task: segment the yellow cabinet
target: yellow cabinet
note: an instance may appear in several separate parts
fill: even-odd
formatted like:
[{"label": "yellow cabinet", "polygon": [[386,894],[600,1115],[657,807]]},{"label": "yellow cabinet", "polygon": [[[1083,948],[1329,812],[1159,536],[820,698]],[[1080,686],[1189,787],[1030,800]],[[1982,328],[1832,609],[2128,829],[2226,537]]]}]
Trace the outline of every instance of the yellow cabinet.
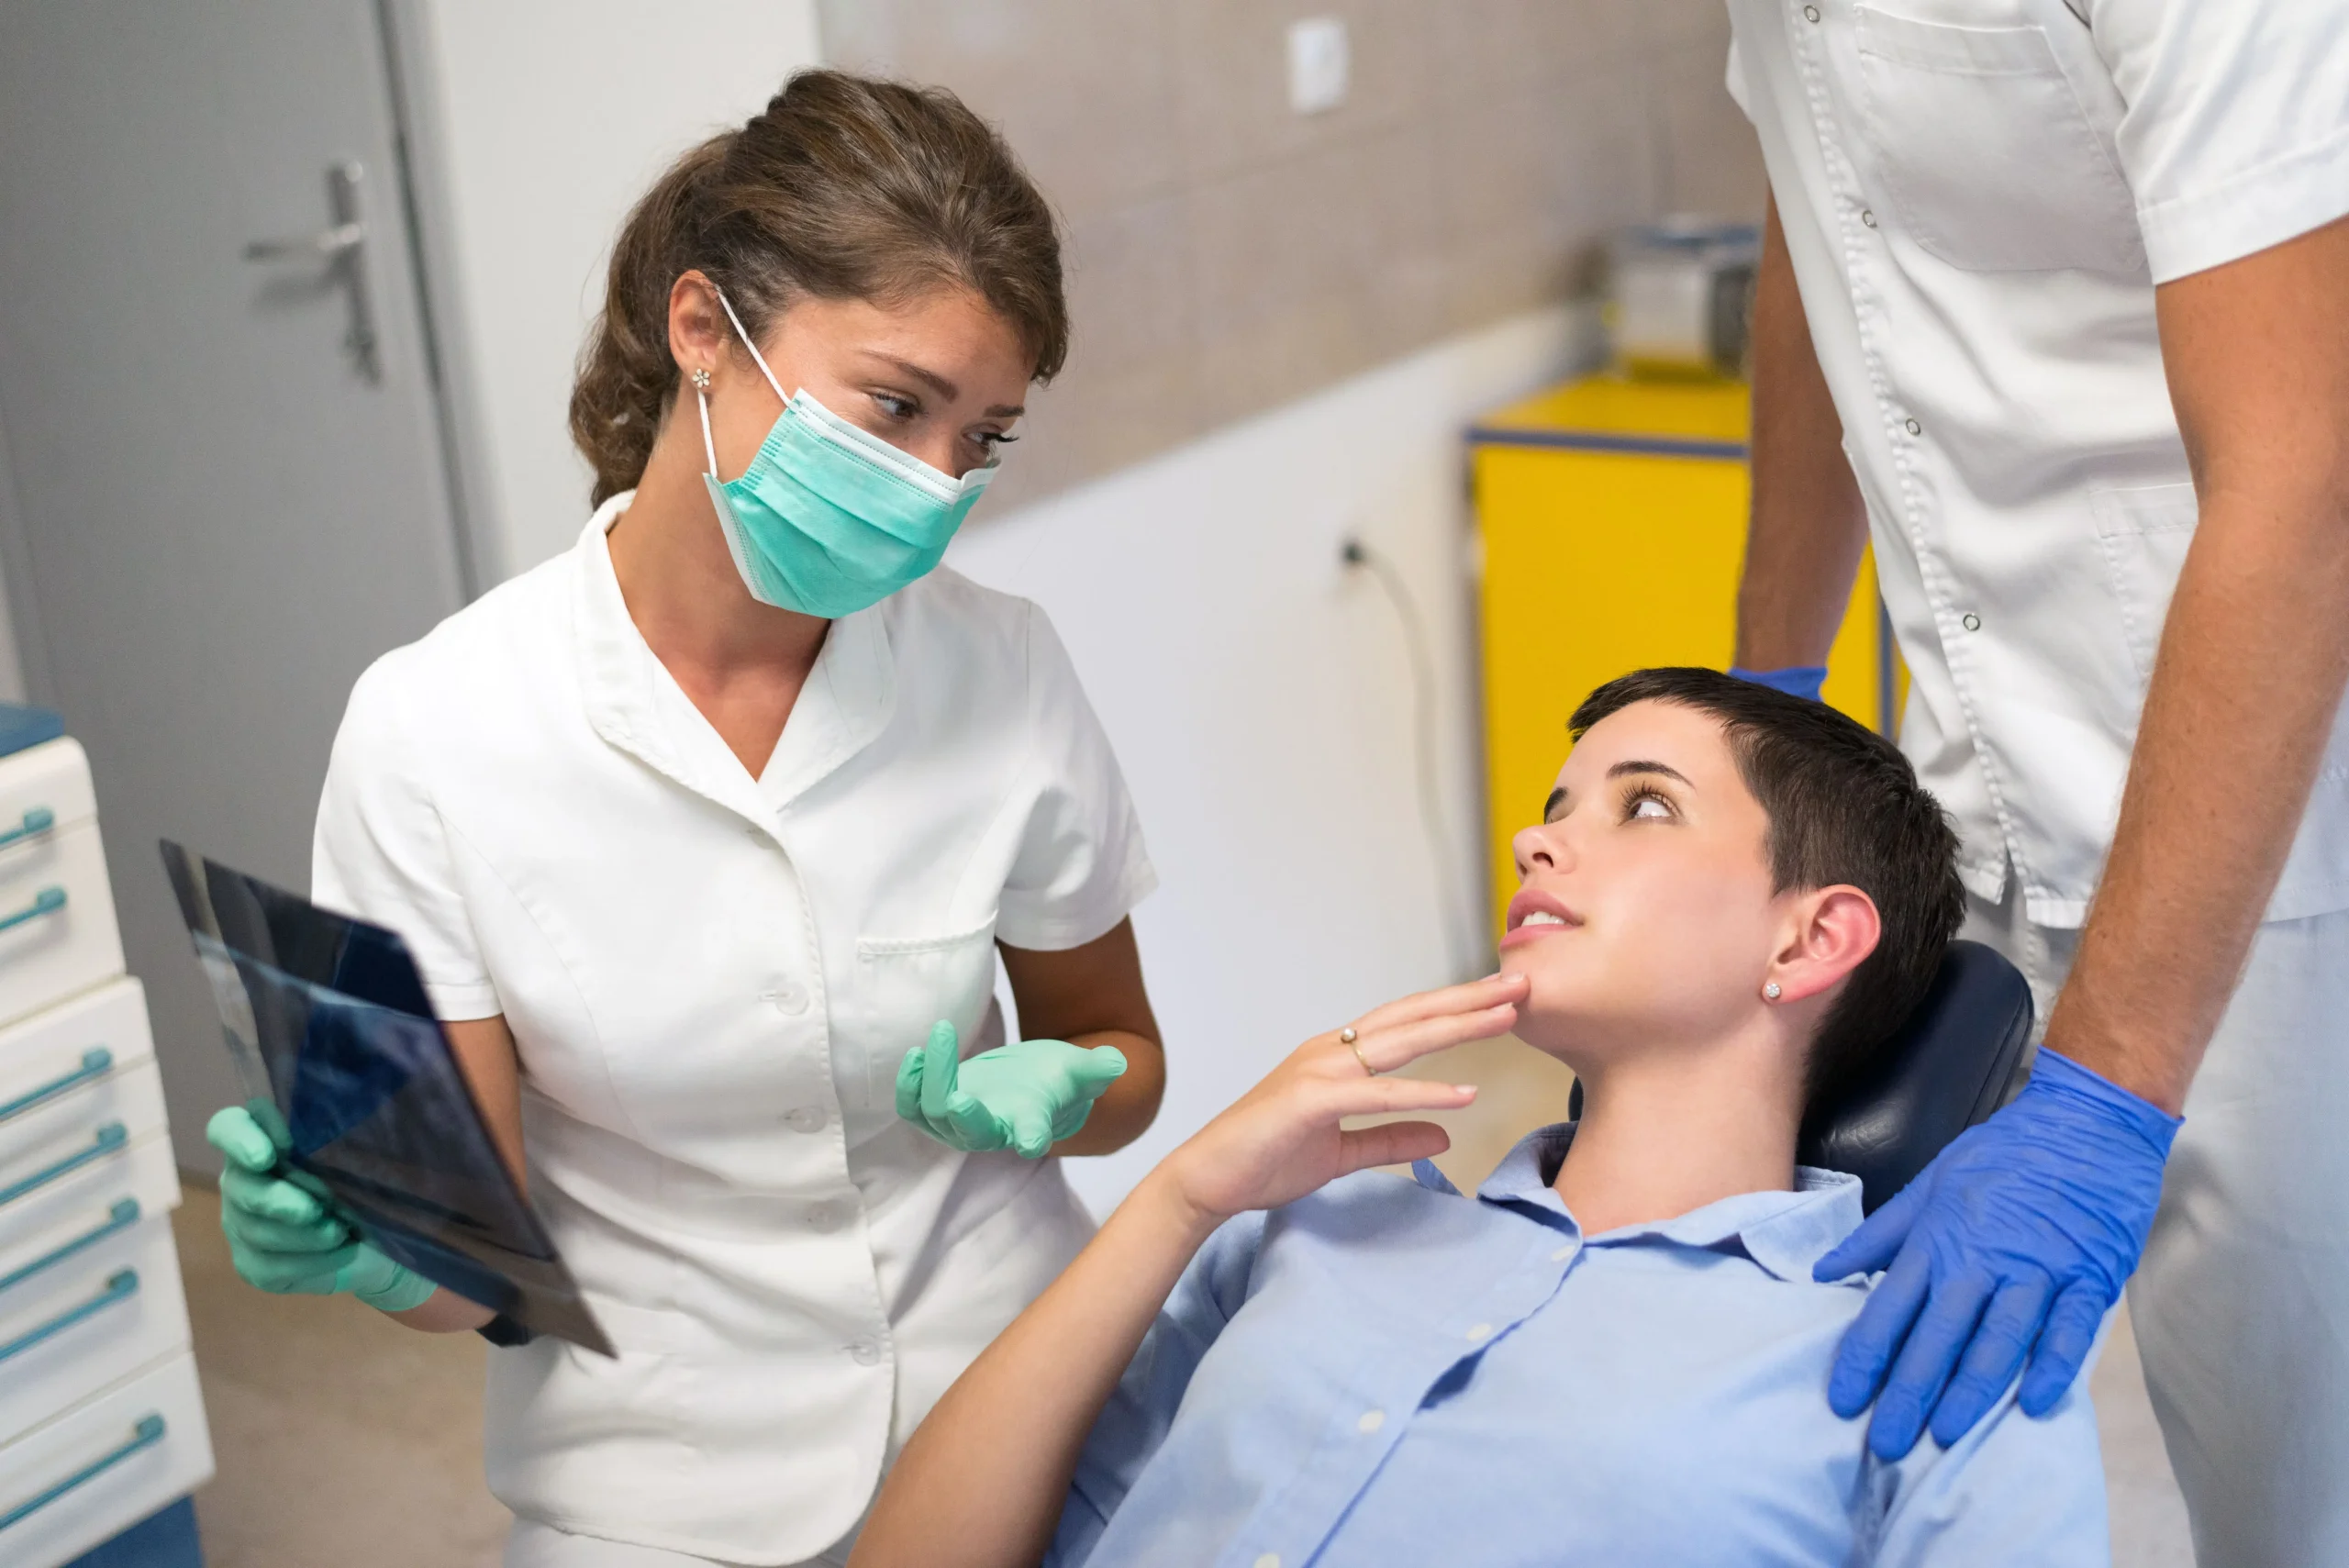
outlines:
[{"label": "yellow cabinet", "polygon": [[[1518,883],[1509,842],[1515,830],[1535,819],[1568,749],[1567,716],[1596,685],[1637,667],[1689,664],[1725,669],[1733,654],[1734,606],[1747,526],[1749,394],[1742,383],[1642,383],[1598,376],[1569,384],[1489,416],[1471,431],[1475,506],[1481,538],[1483,673],[1496,919]],[[1873,727],[1882,728],[1895,683],[1871,559],[1865,559],[1830,660],[1825,699]]]}]

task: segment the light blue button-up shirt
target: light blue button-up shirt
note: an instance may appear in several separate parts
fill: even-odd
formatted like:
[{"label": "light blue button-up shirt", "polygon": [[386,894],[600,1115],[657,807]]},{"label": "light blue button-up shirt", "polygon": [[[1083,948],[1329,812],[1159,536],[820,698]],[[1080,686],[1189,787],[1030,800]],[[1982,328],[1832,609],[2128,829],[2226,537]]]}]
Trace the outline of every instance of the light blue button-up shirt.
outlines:
[{"label": "light blue button-up shirt", "polygon": [[1862,1283],[1814,1284],[1811,1264],[1862,1219],[1859,1183],[1850,1176],[1803,1169],[1798,1191],[1742,1194],[1672,1220],[1586,1237],[1550,1185],[1573,1131],[1562,1125],[1529,1136],[1470,1200],[1423,1162],[1416,1183],[1366,1172],[1272,1213],[1241,1216],[1219,1230],[1183,1276],[1089,1437],[1048,1561],[1055,1568],[1323,1568],[1609,1564],[1784,1564],[1940,1568],[2109,1562],[2105,1494],[2093,1411],[2079,1385],[2046,1419],[2025,1418],[2009,1396],[1952,1450],[1927,1440],[1895,1465],[1866,1455],[1864,1420],[1839,1420],[1824,1396],[1834,1348],[1865,1297]]}]

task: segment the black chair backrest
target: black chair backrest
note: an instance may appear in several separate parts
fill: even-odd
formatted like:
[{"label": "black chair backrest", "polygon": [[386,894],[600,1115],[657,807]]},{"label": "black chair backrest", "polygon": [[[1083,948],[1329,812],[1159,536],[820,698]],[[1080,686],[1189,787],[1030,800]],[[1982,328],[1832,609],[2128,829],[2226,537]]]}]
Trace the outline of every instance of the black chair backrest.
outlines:
[{"label": "black chair backrest", "polygon": [[1909,1184],[1951,1140],[2002,1106],[2028,1080],[2033,1006],[2027,981],[2003,955],[1976,942],[1953,941],[1930,992],[1908,1022],[1864,1073],[1809,1111],[1800,1133],[1798,1162],[1860,1176],[1865,1207],[1870,1214]]},{"label": "black chair backrest", "polygon": [[[1871,1214],[1910,1182],[1957,1134],[1985,1119],[2015,1095],[2028,1078],[2033,1004],[2025,978],[2003,955],[1976,942],[1954,940],[1922,1004],[1866,1070],[1808,1113],[1798,1140],[1798,1163],[1852,1173],[1862,1179],[1864,1208]],[[1568,1114],[1579,1118],[1582,1090],[1575,1084]]]}]

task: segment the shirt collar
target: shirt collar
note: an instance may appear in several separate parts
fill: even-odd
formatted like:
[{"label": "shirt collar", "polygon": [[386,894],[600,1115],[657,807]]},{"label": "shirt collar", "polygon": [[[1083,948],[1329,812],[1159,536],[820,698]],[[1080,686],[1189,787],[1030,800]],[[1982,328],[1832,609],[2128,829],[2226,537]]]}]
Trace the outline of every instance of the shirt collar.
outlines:
[{"label": "shirt collar", "polygon": [[[1860,1180],[1850,1174],[1805,1166],[1797,1168],[1797,1189],[1738,1194],[1666,1220],[1624,1227],[1585,1239],[1592,1248],[1661,1244],[1717,1251],[1733,1242],[1760,1266],[1782,1280],[1809,1282],[1813,1264],[1860,1224],[1863,1215]],[[1519,1142],[1477,1191],[1480,1201],[1539,1207],[1560,1217],[1579,1234],[1579,1227],[1552,1185],[1575,1133],[1574,1123],[1560,1123],[1538,1129]]]},{"label": "shirt collar", "polygon": [[833,620],[763,779],[752,780],[722,746],[681,745],[662,721],[656,692],[661,683],[674,684],[629,616],[611,562],[607,536],[633,499],[633,490],[615,495],[596,510],[578,542],[576,638],[584,700],[590,722],[602,738],[684,785],[763,826],[771,826],[774,809],[810,787],[882,734],[894,712],[894,662],[882,605]]}]

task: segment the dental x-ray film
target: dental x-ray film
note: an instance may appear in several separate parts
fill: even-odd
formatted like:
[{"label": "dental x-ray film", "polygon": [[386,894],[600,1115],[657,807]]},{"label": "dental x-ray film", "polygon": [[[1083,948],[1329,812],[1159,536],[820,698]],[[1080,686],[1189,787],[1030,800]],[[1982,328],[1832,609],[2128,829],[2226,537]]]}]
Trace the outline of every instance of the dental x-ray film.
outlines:
[{"label": "dental x-ray film", "polygon": [[355,1220],[367,1240],[405,1266],[522,1326],[608,1355],[612,1350],[541,1223],[500,1158],[430,1006],[411,954],[395,932],[323,910],[297,896],[163,840],[163,860],[221,1017],[224,1036],[256,1116],[273,1108],[286,1168],[316,1178]]}]

